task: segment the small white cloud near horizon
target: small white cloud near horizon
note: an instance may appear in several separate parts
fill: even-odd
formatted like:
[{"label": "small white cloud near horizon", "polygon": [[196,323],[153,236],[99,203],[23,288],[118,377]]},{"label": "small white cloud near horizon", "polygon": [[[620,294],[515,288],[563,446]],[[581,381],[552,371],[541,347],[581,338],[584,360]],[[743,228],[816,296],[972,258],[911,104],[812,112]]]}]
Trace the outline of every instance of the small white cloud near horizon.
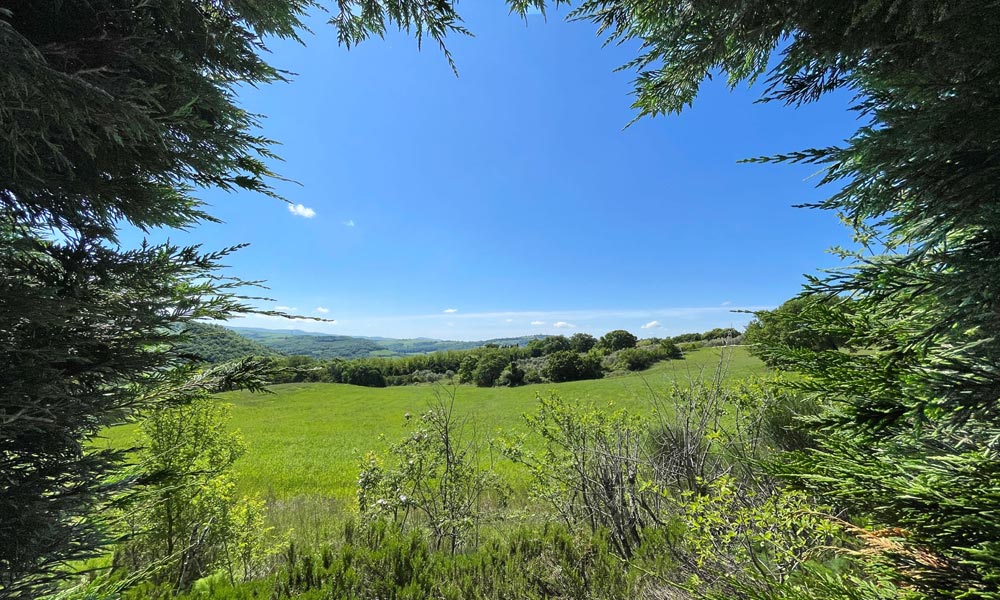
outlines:
[{"label": "small white cloud near horizon", "polygon": [[289,204],[288,207],[289,212],[296,216],[298,216],[309,219],[313,218],[316,214],[315,210],[307,207],[300,203],[298,204]]},{"label": "small white cloud near horizon", "polygon": [[723,307],[732,305],[733,303],[734,302],[728,300],[723,302],[722,302],[720,306],[724,306]]},{"label": "small white cloud near horizon", "polygon": [[316,313],[327,314],[331,311],[327,308],[323,307],[316,307],[315,309]]},{"label": "small white cloud near horizon", "polygon": [[544,321],[540,321],[536,320],[529,323],[533,326],[540,326],[545,325],[545,322]]},{"label": "small white cloud near horizon", "polygon": [[445,309],[441,312],[448,314],[452,314],[458,312],[458,309],[454,308],[449,308]]},{"label": "small white cloud near horizon", "polygon": [[575,328],[576,326],[570,323],[563,321],[559,321],[555,323],[554,322],[553,327],[562,329],[563,328]]},{"label": "small white cloud near horizon", "polygon": [[281,311],[293,311],[298,309],[295,307],[286,306],[282,305],[274,306],[274,310]]},{"label": "small white cloud near horizon", "polygon": [[355,222],[351,219],[347,219],[349,220],[343,222],[343,225],[347,227],[351,227],[351,228],[355,227]]},{"label": "small white cloud near horizon", "polygon": [[648,329],[659,328],[661,327],[661,323],[657,320],[653,320],[641,326],[642,329]]}]

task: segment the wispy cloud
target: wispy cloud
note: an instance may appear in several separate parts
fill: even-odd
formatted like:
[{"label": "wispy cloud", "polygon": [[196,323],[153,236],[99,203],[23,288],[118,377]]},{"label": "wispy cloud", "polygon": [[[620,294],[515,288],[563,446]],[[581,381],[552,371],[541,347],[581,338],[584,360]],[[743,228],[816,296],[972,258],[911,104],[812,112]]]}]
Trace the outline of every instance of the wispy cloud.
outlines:
[{"label": "wispy cloud", "polygon": [[[439,309],[433,312],[401,314],[375,314],[353,313],[338,305],[338,323],[335,327],[324,321],[296,322],[295,326],[312,331],[358,335],[376,335],[390,337],[434,337],[444,339],[484,340],[516,334],[581,331],[597,334],[616,329],[630,329],[634,332],[645,331],[672,335],[686,332],[705,331],[714,327],[741,327],[751,320],[750,314],[733,314],[736,309],[751,311],[771,309],[771,305],[740,305],[735,303],[728,306],[674,307],[666,308],[580,309],[554,308],[550,310],[514,310],[444,313]],[[287,320],[248,315],[240,325],[285,328],[290,324]],[[298,312],[295,307],[284,306],[273,309],[292,314]],[[658,328],[639,329],[643,325],[655,321],[661,323]],[[324,317],[328,315],[310,310],[311,314]],[[564,324],[555,329],[556,323]]]},{"label": "wispy cloud", "polygon": [[575,328],[576,326],[570,323],[563,321],[559,321],[555,323],[554,322],[553,327],[561,329],[568,328]]},{"label": "wispy cloud", "polygon": [[641,326],[642,329],[650,329],[659,328],[661,327],[661,323],[657,320],[653,320]]},{"label": "wispy cloud", "polygon": [[311,208],[307,207],[300,203],[301,204],[289,204],[288,207],[289,212],[296,216],[298,216],[309,219],[313,218],[316,214],[315,210]]},{"label": "wispy cloud", "polygon": [[447,308],[442,311],[443,313],[450,314],[457,313],[459,309],[453,308]]},{"label": "wispy cloud", "polygon": [[343,225],[347,227],[355,227],[355,223],[352,218],[348,220],[343,222]]},{"label": "wispy cloud", "polygon": [[733,304],[733,302],[728,300],[723,302],[722,302],[720,306],[727,307],[725,306],[729,306]]},{"label": "wispy cloud", "polygon": [[[582,321],[609,319],[640,319],[659,320],[663,322],[667,319],[686,319],[716,315],[724,315],[729,318],[734,308],[751,311],[770,309],[774,306],[724,306],[635,309],[579,309],[508,311],[466,312],[447,313],[464,320],[499,319],[530,320],[532,325],[540,325],[561,320],[580,325]],[[409,321],[416,320],[430,320],[442,317],[440,313],[399,315],[381,317],[387,320]]]},{"label": "wispy cloud", "polygon": [[327,308],[323,307],[316,307],[315,310],[318,313],[323,314],[327,314],[331,311]]}]

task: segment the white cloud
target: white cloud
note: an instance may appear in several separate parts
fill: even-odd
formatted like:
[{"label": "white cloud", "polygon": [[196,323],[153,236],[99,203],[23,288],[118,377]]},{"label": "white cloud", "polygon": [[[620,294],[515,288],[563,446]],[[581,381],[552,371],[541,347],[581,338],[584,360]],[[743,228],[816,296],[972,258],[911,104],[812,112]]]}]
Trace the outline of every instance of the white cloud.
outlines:
[{"label": "white cloud", "polygon": [[661,323],[657,320],[653,320],[641,326],[642,329],[650,329],[659,328],[661,327]]},{"label": "white cloud", "polygon": [[458,309],[454,308],[448,308],[444,310],[441,312],[448,314],[452,314],[458,312]]},{"label": "white cloud", "polygon": [[274,310],[281,311],[293,311],[298,309],[296,308],[282,305],[274,306]]},{"label": "white cloud", "polygon": [[300,216],[308,219],[314,217],[317,213],[311,208],[309,208],[300,203],[301,204],[289,204],[288,209],[293,215]]},{"label": "white cloud", "polygon": [[323,307],[316,307],[315,311],[318,313],[325,314],[329,313],[331,311],[327,308]]},{"label": "white cloud", "polygon": [[531,321],[531,323],[530,324],[534,326],[541,326],[546,324],[544,323],[546,322],[542,321],[534,320],[536,321]]},{"label": "white cloud", "polygon": [[726,307],[724,306],[729,306],[733,304],[732,301],[728,301],[728,300],[721,303],[721,306]]},{"label": "white cloud", "polygon": [[513,320],[512,318],[509,318],[505,319],[506,324],[507,323],[509,323],[513,322]]},{"label": "white cloud", "polygon": [[555,323],[552,325],[556,328],[575,328],[576,326],[567,322],[563,321],[559,321]]},{"label": "white cloud", "polygon": [[355,223],[352,218],[348,220],[343,222],[343,225],[347,227],[355,227]]}]

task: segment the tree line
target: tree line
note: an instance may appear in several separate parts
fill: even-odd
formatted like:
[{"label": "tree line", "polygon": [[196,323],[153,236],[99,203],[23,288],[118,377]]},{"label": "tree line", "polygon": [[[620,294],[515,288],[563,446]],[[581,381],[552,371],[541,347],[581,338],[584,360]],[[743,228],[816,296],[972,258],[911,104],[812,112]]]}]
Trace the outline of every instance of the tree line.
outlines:
[{"label": "tree line", "polygon": [[379,357],[322,361],[303,356],[269,358],[271,369],[269,380],[274,383],[313,382],[341,383],[371,387],[379,387],[448,381],[485,387],[510,386],[547,382],[560,382],[599,378],[609,371],[643,371],[659,361],[682,358],[683,354],[674,340],[690,343],[693,338],[702,341],[736,339],[728,336],[739,335],[735,329],[715,329],[699,334],[685,334],[671,338],[647,338],[641,340],[626,330],[612,330],[599,338],[583,332],[569,336],[549,336],[529,341],[526,346],[488,344],[482,347],[466,350],[454,350],[402,357]]}]

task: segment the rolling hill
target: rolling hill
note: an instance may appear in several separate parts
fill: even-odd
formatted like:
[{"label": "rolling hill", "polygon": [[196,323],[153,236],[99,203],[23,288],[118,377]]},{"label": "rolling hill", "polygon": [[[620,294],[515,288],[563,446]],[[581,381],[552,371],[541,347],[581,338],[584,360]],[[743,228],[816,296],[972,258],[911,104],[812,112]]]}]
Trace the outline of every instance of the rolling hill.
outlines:
[{"label": "rolling hill", "polygon": [[275,330],[259,328],[233,327],[229,329],[247,339],[263,345],[285,355],[299,355],[308,356],[316,359],[382,357],[402,356],[450,350],[461,350],[479,347],[488,344],[525,346],[530,340],[543,336],[527,336],[512,338],[502,338],[480,341],[455,341],[426,338],[399,339],[391,338],[375,338],[333,335],[290,329]]},{"label": "rolling hill", "polygon": [[229,328],[218,325],[199,323],[191,323],[186,327],[190,338],[187,342],[178,347],[181,352],[211,363],[215,363],[238,359],[248,356],[279,356],[281,352],[238,333]]}]

